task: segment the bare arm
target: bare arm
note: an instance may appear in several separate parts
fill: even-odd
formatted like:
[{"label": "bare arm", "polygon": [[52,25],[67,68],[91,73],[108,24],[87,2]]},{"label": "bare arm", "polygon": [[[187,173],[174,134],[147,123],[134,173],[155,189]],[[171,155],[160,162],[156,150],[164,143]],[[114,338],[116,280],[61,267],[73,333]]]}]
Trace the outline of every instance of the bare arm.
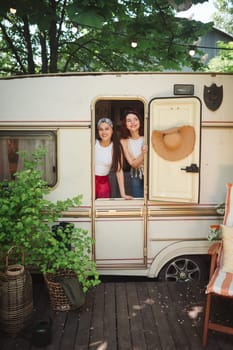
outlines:
[{"label": "bare arm", "polygon": [[143,145],[142,148],[141,154],[136,158],[134,158],[131,154],[128,149],[128,140],[126,139],[121,139],[121,142],[123,149],[126,160],[127,160],[131,167],[136,168],[140,167],[144,162],[144,156],[147,152],[148,148],[147,145]]}]

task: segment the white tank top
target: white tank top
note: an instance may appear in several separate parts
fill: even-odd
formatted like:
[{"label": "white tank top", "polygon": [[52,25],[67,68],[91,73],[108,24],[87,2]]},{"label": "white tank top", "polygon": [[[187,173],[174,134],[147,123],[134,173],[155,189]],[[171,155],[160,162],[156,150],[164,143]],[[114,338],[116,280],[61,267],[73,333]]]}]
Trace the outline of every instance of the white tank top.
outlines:
[{"label": "white tank top", "polygon": [[[134,158],[136,158],[140,155],[142,151],[142,147],[144,144],[144,139],[145,138],[141,137],[137,139],[128,138],[128,147],[129,151]],[[132,168],[131,166],[130,173],[131,177],[139,178],[142,179],[144,174],[143,164],[137,168]]]},{"label": "white tank top", "polygon": [[144,144],[144,139],[145,138],[141,137],[137,139],[128,138],[128,147],[129,151],[134,158],[136,158],[140,155],[142,151],[142,147]]},{"label": "white tank top", "polygon": [[101,146],[99,140],[96,140],[95,149],[95,175],[101,176],[105,176],[109,174],[112,164],[112,151],[113,145],[111,142],[109,146],[105,147]]}]

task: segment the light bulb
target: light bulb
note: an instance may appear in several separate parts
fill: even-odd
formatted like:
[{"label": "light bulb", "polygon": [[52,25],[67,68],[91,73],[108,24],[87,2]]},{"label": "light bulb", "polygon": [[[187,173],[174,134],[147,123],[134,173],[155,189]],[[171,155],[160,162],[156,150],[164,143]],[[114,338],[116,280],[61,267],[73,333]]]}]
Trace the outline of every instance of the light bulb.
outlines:
[{"label": "light bulb", "polygon": [[195,49],[193,48],[192,47],[189,51],[189,55],[192,56],[196,55],[195,54]]},{"label": "light bulb", "polygon": [[10,13],[15,14],[17,10],[14,8],[10,8]]},{"label": "light bulb", "polygon": [[134,48],[138,47],[137,46],[137,42],[136,41],[132,41],[131,43],[131,47]]},{"label": "light bulb", "polygon": [[77,26],[72,26],[71,30],[73,34],[76,34],[78,30]]}]

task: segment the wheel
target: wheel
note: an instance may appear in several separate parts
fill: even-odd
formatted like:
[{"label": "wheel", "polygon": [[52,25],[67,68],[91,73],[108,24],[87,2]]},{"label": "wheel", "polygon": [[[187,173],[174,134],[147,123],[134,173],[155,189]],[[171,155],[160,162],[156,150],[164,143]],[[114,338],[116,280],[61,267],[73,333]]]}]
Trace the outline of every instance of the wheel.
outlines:
[{"label": "wheel", "polygon": [[164,281],[172,281],[179,282],[196,281],[205,280],[207,276],[207,268],[204,262],[200,257],[192,256],[181,256],[175,258],[168,263],[164,267],[159,274],[159,280]]}]

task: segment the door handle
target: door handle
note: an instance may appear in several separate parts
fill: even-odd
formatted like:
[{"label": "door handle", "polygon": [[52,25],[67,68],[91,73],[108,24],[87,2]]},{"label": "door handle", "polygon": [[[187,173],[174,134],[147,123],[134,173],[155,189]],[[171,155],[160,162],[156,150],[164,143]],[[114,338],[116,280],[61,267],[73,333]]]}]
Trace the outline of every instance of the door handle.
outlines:
[{"label": "door handle", "polygon": [[189,166],[187,166],[184,168],[179,169],[187,172],[198,173],[199,171],[199,167],[195,164],[193,163]]}]

